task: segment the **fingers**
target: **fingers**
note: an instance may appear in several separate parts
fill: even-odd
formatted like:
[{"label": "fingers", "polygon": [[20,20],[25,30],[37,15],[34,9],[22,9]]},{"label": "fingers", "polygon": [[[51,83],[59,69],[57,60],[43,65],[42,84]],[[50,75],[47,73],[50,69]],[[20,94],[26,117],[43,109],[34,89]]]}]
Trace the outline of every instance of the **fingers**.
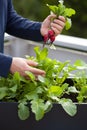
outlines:
[{"label": "fingers", "polygon": [[38,64],[38,63],[32,60],[26,60],[26,63],[31,66],[37,66]]},{"label": "fingers", "polygon": [[54,26],[56,24],[62,26],[60,27],[64,27],[65,23],[63,20],[65,19],[60,19],[62,20],[58,19],[54,19],[52,23],[54,23]]},{"label": "fingers", "polygon": [[[30,68],[26,71],[32,72],[30,73],[34,74],[35,78],[35,80],[38,80],[38,77],[39,75],[44,77],[45,75],[45,71],[35,68],[31,67],[28,67]],[[28,76],[25,70],[25,74],[24,77],[29,80],[30,80],[29,74]]]},{"label": "fingers", "polygon": [[56,18],[58,17],[54,14],[50,14],[47,18],[49,20],[51,20],[52,18]]},{"label": "fingers", "polygon": [[65,18],[63,16],[59,16],[57,19],[57,16],[54,14],[50,14],[42,23],[40,31],[42,36],[43,36],[47,34],[48,34],[48,30],[51,29],[54,31],[55,35],[56,36],[61,33],[65,25]]},{"label": "fingers", "polygon": [[58,19],[54,19],[52,23],[51,21],[51,25],[50,25],[52,30],[55,32],[55,36],[56,36],[61,33],[65,25],[65,18],[63,16],[59,16]]},{"label": "fingers", "polygon": [[65,19],[63,16],[59,16],[58,19],[59,19],[65,23],[66,20]]},{"label": "fingers", "polygon": [[65,20],[64,16],[60,16],[57,18],[58,17],[54,14],[50,14],[47,18],[49,20],[53,19],[52,18],[61,20],[61,21],[65,22]]},{"label": "fingers", "polygon": [[59,35],[57,34],[61,33],[62,29],[63,29],[65,24],[61,21],[56,19],[51,23],[51,28],[55,33],[55,35]]},{"label": "fingers", "polygon": [[12,61],[12,63],[10,69],[10,71],[13,75],[15,72],[19,72],[20,75],[26,78],[27,77],[29,76],[24,72],[28,71],[31,72],[36,76],[34,77],[38,77],[38,75],[45,76],[45,71],[35,68],[34,67],[38,65],[38,63],[31,60],[27,60],[23,58],[18,58],[14,57]]},{"label": "fingers", "polygon": [[26,61],[28,65],[27,71],[28,71],[32,72],[35,76],[42,75],[40,76],[45,76],[45,71],[44,71],[40,69],[34,68],[35,67],[39,64],[38,63],[31,60],[26,60]]},{"label": "fingers", "polygon": [[42,75],[40,76],[45,76],[45,71],[43,71],[43,70],[32,67],[29,66],[29,71],[32,72],[35,76]]}]

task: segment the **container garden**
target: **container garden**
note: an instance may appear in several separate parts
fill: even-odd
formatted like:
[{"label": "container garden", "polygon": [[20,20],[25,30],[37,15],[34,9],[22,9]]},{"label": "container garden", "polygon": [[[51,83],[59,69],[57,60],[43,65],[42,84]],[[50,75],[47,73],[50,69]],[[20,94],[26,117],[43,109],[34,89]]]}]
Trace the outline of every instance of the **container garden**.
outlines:
[{"label": "container garden", "polygon": [[30,129],[33,130],[37,129],[40,130],[49,130],[47,129],[54,130],[52,129],[57,130],[59,129],[64,130],[78,130],[87,129],[86,123],[87,119],[86,112],[87,114],[87,82],[86,75],[87,65],[85,62],[78,60],[72,65],[69,61],[62,62],[55,60],[57,59],[53,60],[52,59],[48,57],[48,49],[44,47],[41,51],[39,47],[35,47],[34,50],[36,54],[36,57],[34,57],[26,56],[27,59],[31,59],[36,61],[38,62],[38,66],[37,67],[46,71],[46,77],[38,76],[38,80],[36,80],[34,75],[33,74],[29,72],[24,72],[28,75],[30,80],[25,79],[19,75],[18,71],[13,75],[9,74],[7,78],[0,78],[0,129],[5,130],[5,129],[14,130],[26,130]]}]

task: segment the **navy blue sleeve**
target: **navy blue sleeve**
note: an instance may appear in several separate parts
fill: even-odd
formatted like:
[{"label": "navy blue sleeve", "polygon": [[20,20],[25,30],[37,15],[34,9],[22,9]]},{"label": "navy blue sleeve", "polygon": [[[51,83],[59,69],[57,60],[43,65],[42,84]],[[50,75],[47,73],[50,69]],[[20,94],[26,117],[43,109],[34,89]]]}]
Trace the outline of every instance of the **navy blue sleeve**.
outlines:
[{"label": "navy blue sleeve", "polygon": [[12,57],[5,55],[1,53],[0,54],[0,76],[3,77],[7,77],[9,72],[12,61]]},{"label": "navy blue sleeve", "polygon": [[41,26],[41,22],[38,22],[32,21],[28,19],[24,18],[17,14],[13,7],[11,0],[8,0],[8,18],[7,23],[6,32],[14,36],[28,40],[39,41],[43,41],[43,37],[41,35],[40,30]]}]

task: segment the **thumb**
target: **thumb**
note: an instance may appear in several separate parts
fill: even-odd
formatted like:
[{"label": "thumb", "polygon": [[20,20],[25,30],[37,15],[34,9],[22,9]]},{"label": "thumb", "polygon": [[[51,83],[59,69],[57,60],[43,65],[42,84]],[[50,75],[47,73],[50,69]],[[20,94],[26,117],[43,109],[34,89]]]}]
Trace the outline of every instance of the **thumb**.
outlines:
[{"label": "thumb", "polygon": [[47,20],[53,20],[51,19],[58,17],[54,14],[50,14],[47,18],[49,19]]}]

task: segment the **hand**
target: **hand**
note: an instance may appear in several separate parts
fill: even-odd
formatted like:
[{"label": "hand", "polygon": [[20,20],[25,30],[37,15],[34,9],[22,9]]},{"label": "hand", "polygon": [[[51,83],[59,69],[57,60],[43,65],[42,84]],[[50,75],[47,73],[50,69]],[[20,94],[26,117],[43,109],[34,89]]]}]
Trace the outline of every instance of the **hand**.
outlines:
[{"label": "hand", "polygon": [[24,72],[27,71],[31,72],[35,75],[36,79],[38,75],[44,76],[45,74],[46,73],[42,70],[35,68],[38,64],[38,63],[31,60],[29,60],[22,58],[13,57],[12,63],[10,69],[10,71],[13,75],[15,72],[19,72],[21,76],[25,77],[26,79],[28,77],[26,73]]},{"label": "hand", "polygon": [[[42,24],[41,28],[40,32],[41,30],[41,35],[43,36],[48,33],[48,30],[51,29],[54,31],[55,35],[56,36],[61,33],[65,25],[65,18],[63,16],[59,16],[58,19],[55,14],[52,14],[50,15],[44,20]],[[51,20],[54,19],[53,21]]]}]

